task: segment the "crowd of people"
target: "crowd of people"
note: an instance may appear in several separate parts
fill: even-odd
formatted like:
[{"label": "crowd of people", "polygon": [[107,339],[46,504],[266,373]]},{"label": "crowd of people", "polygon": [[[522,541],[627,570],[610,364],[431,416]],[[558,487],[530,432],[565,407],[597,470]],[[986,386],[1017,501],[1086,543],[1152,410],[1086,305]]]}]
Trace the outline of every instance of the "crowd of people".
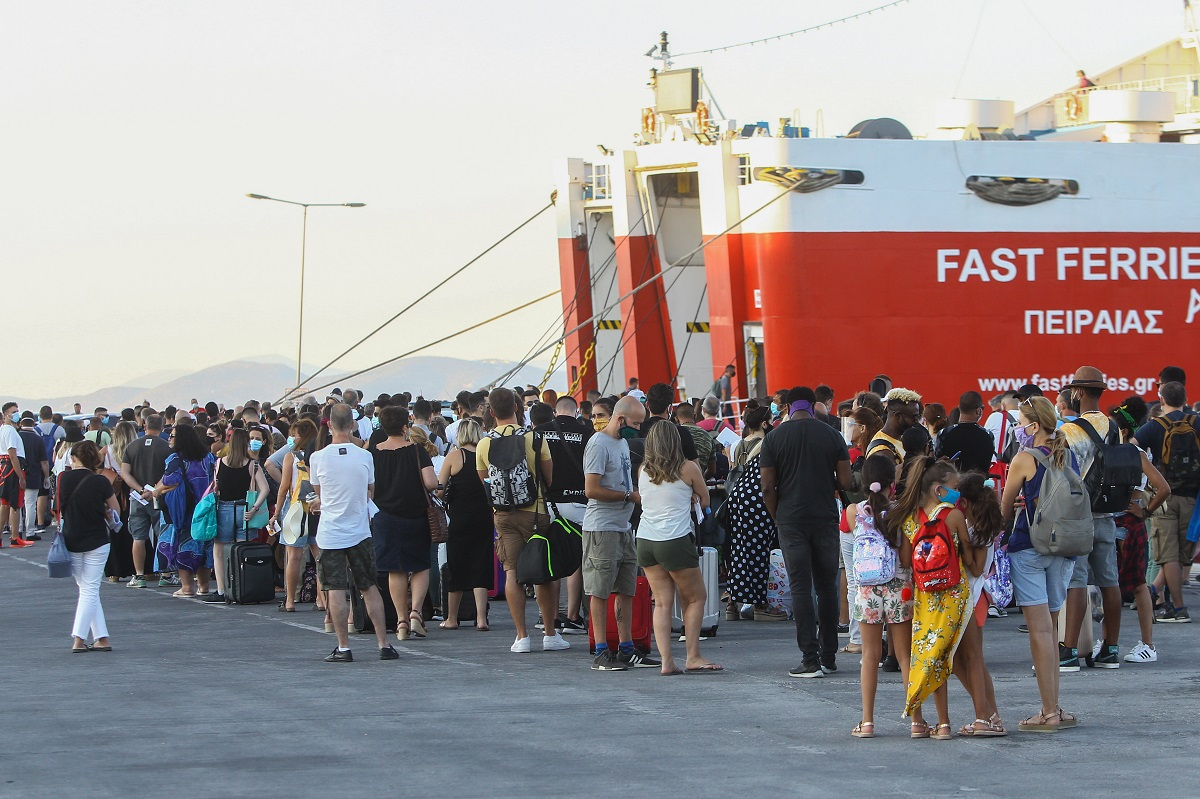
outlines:
[{"label": "crowd of people", "polygon": [[[701,574],[697,530],[718,523],[725,621],[794,621],[800,663],[788,673],[802,679],[836,674],[838,653],[859,657],[863,709],[854,737],[872,738],[879,669],[901,672],[912,738],[1007,735],[982,643],[987,618],[1022,612],[1041,705],[1018,729],[1053,733],[1079,723],[1062,705],[1059,674],[1089,668],[1157,662],[1153,624],[1191,622],[1184,598],[1199,526],[1191,523],[1200,481],[1200,423],[1188,402],[1183,369],[1164,367],[1152,404],[1134,395],[1113,403],[1102,371],[1081,366],[1068,386],[1050,397],[1034,384],[989,399],[967,390],[951,410],[879,375],[868,389],[838,404],[828,386],[792,388],[760,401],[733,404],[727,369],[704,400],[681,402],[666,383],[578,399],[533,386],[462,392],[450,403],[385,393],[370,402],[351,389],[283,404],[149,406],[64,418],[46,406],[36,414],[6,402],[0,434],[0,521],[13,548],[30,547],[52,533],[62,536],[79,590],[71,652],[112,651],[99,590],[105,579],[142,589],[152,582],[209,603],[232,601],[226,560],[238,540],[269,542],[275,553],[280,613],[312,605],[338,640],[326,661],[352,662],[348,633],[357,612],[373,626],[381,660],[400,657],[388,636],[404,642],[465,625],[488,632],[488,599],[502,593],[515,629],[511,653],[533,651],[525,601],[535,598],[543,652],[571,650],[567,637],[592,633],[591,669],[658,668],[664,675],[722,670],[700,653],[700,635],[687,635],[682,666],[671,653],[673,607],[687,632],[700,630],[708,593],[722,590]],[[534,537],[578,547],[575,572],[527,587],[518,578],[522,554]],[[946,688],[953,673],[970,695],[974,720],[954,731]],[[634,638],[635,607],[652,601],[654,653]],[[1122,606],[1137,607],[1138,641],[1121,654]],[[1080,641],[1090,600],[1103,637]],[[773,559],[781,560],[787,594],[770,596]],[[923,713],[932,696],[937,720]]]}]

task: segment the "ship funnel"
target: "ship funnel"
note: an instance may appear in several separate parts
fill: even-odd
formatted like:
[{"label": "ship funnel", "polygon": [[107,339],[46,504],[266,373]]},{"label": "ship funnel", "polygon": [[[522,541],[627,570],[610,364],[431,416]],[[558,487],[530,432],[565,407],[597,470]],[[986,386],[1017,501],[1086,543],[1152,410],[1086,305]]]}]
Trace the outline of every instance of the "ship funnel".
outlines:
[{"label": "ship funnel", "polygon": [[1171,121],[1175,118],[1176,95],[1171,92],[1124,90],[1097,90],[1090,93],[1089,120],[1094,123],[1105,123],[1105,137],[1107,141],[1118,143],[1155,143],[1160,141],[1163,123]]}]

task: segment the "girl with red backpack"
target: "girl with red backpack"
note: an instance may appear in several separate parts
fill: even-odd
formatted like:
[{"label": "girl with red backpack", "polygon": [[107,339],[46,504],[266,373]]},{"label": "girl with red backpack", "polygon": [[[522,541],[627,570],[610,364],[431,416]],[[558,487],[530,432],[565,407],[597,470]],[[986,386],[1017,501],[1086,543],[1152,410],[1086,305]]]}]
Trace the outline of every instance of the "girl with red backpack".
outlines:
[{"label": "girl with red backpack", "polygon": [[[873,719],[884,623],[888,625],[889,636],[894,642],[904,681],[907,686],[910,656],[909,647],[912,632],[913,590],[910,570],[900,564],[912,559],[908,540],[897,532],[889,533],[884,522],[896,490],[897,468],[891,455],[877,453],[864,461],[861,472],[866,494],[865,502],[847,505],[845,519],[853,534],[852,556],[846,563],[847,574],[852,575],[856,583],[853,596],[852,618],[858,622],[862,635],[862,654],[860,675],[863,710],[860,723],[852,730],[852,737],[873,738],[875,734]],[[918,707],[914,713],[914,725],[928,731]]]},{"label": "girl with red backpack", "polygon": [[[959,475],[949,462],[918,455],[908,468],[904,491],[886,519],[887,535],[895,541],[902,534],[910,546],[909,558],[902,558],[902,565],[912,569],[914,590],[911,654],[905,715],[912,715],[911,737],[947,740],[954,738],[949,719],[947,686],[955,653],[964,634],[969,616],[970,591],[961,554],[961,542],[968,540],[965,516],[955,506],[960,497],[958,489]],[[932,693],[939,722],[933,730],[919,716],[921,705]]]}]

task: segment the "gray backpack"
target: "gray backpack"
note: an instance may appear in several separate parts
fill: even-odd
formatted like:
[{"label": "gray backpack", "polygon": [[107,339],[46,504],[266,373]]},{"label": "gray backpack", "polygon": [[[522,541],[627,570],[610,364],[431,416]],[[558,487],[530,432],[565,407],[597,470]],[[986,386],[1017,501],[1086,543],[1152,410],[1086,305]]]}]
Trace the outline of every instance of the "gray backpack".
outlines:
[{"label": "gray backpack", "polygon": [[1072,468],[1055,466],[1051,458],[1034,448],[1024,449],[1045,469],[1036,506],[1032,513],[1026,504],[1025,511],[1030,537],[1034,548],[1039,554],[1068,557],[1090,554],[1093,546],[1094,531],[1090,498],[1081,477]]}]

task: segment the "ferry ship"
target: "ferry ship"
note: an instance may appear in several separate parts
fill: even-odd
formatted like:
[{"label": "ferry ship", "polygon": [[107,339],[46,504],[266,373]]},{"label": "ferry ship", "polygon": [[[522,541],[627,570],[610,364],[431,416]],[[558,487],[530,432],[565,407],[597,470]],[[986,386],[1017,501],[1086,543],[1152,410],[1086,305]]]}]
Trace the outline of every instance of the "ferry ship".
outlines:
[{"label": "ferry ship", "polygon": [[594,156],[562,159],[556,166],[558,243],[568,381],[576,393],[621,391],[629,378],[675,384],[681,398],[705,396],[728,365],[735,366],[734,396],[759,398],[791,385],[827,383],[844,400],[882,374],[950,406],[967,389],[988,397],[1033,382],[1050,395],[1083,363],[1103,369],[1113,393],[1150,395],[1162,365],[1183,365],[1200,349],[1200,207],[1194,201],[1200,175],[1200,85],[1197,36],[1191,27],[1184,36],[1092,78],[1097,86],[1064,91],[1018,113],[1009,101],[949,99],[936,107],[936,131],[918,140],[896,119],[868,119],[838,138],[818,138],[788,120],[743,122],[719,118],[699,68],[672,65],[665,32],[651,78],[652,102],[632,117],[634,144]]}]

